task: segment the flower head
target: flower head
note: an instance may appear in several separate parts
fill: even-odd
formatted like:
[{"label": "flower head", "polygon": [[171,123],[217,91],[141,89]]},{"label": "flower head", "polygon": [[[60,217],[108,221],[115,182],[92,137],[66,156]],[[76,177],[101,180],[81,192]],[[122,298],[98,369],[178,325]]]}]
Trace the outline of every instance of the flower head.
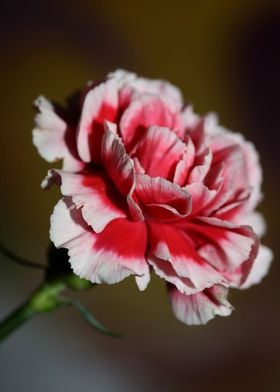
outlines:
[{"label": "flower head", "polygon": [[271,251],[259,243],[259,237],[264,233],[264,223],[261,215],[254,211],[261,198],[261,171],[255,147],[240,135],[222,128],[213,114],[201,117],[194,113],[191,106],[184,107],[180,91],[168,82],[141,78],[129,72],[119,70],[108,75],[104,81],[98,84],[89,84],[81,95],[78,121],[70,121],[58,114],[53,106],[42,96],[35,102],[38,112],[35,120],[36,126],[33,132],[34,143],[42,157],[51,162],[62,159],[63,165],[62,170],[51,169],[43,183],[44,188],[55,182],[60,187],[63,198],[57,204],[51,217],[50,237],[56,247],[68,249],[70,265],[76,274],[95,283],[116,283],[133,274],[139,289],[144,290],[149,282],[151,269],[167,282],[168,292],[175,315],[186,324],[204,324],[216,315],[226,316],[231,313],[232,307],[226,298],[230,287],[244,288],[260,281],[267,271],[272,257]]}]

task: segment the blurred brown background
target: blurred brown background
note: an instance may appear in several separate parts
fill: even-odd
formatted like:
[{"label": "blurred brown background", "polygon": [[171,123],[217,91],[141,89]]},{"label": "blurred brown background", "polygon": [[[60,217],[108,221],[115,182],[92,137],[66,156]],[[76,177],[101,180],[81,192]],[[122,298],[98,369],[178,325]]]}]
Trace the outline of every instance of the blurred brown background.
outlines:
[{"label": "blurred brown background", "polygon": [[[97,391],[280,391],[279,370],[280,339],[279,286],[279,181],[278,173],[280,161],[279,145],[280,39],[280,2],[267,0],[203,1],[128,1],[52,0],[1,0],[0,11],[1,161],[1,241],[19,254],[38,262],[44,262],[48,238],[49,216],[58,195],[56,189],[46,193],[40,189],[40,183],[49,165],[40,159],[31,143],[31,132],[33,120],[32,102],[40,92],[51,99],[63,101],[67,95],[90,79],[99,78],[109,71],[122,67],[149,77],[165,78],[180,86],[187,101],[192,101],[197,112],[217,111],[224,126],[242,132],[255,143],[260,153],[265,176],[264,187],[265,198],[260,208],[268,221],[268,234],[263,241],[274,250],[275,260],[269,275],[262,284],[244,292],[232,291],[230,298],[236,309],[231,318],[217,318],[204,327],[187,327],[175,320],[170,309],[163,282],[154,277],[146,292],[140,294],[131,278],[116,286],[100,286],[81,297],[101,321],[127,335],[123,341],[104,337],[91,330],[71,309],[36,318],[6,341],[0,348],[0,390],[4,392]],[[0,278],[1,317],[17,306],[40,281],[42,272],[25,269],[1,257]]]}]

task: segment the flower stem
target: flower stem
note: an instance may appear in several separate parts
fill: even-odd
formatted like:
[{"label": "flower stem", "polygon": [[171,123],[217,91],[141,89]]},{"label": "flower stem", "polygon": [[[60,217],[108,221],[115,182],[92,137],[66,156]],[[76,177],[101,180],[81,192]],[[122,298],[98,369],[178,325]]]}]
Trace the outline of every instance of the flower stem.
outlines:
[{"label": "flower stem", "polygon": [[45,313],[54,310],[63,305],[63,304],[59,298],[59,294],[66,288],[65,283],[61,281],[55,281],[50,282],[46,282],[41,285],[30,297],[26,302],[21,305],[14,311],[5,318],[0,324],[0,342],[1,342],[19,327],[35,315],[39,313]]},{"label": "flower stem", "polygon": [[0,325],[0,343],[15,330],[22,325],[36,313],[36,311],[31,307],[29,302],[26,302],[20,306],[3,320]]}]

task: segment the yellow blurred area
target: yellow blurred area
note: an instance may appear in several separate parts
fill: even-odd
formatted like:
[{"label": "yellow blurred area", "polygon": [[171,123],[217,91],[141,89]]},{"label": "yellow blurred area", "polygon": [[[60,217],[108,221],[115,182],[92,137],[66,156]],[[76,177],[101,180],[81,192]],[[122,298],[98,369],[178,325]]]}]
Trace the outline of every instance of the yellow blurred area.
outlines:
[{"label": "yellow blurred area", "polygon": [[[48,241],[49,216],[59,196],[58,190],[44,191],[39,186],[50,165],[41,159],[32,145],[31,136],[34,114],[31,104],[39,94],[60,102],[90,79],[100,79],[109,71],[122,67],[147,77],[168,79],[181,88],[187,102],[193,102],[195,110],[201,113],[215,110],[226,127],[243,133],[257,145],[265,172],[265,200],[261,208],[267,217],[269,233],[265,240],[277,256],[279,249],[278,233],[279,163],[278,113],[275,101],[278,97],[280,85],[273,67],[280,64],[280,2],[267,0],[205,1],[147,1],[107,0],[100,2],[86,0],[57,2],[44,0],[23,2],[4,1],[0,21],[1,75],[1,173],[1,241],[16,252],[35,261],[43,262]],[[275,391],[280,387],[277,370],[279,366],[279,266],[276,259],[271,273],[260,286],[241,292],[232,291],[230,300],[237,309],[229,319],[216,319],[206,326],[194,328],[181,325],[171,314],[163,282],[154,277],[145,293],[138,293],[132,278],[116,286],[100,286],[82,297],[99,319],[128,335],[125,340],[117,341],[99,336],[70,311],[35,319],[4,344],[0,359],[1,370],[0,390],[16,392],[24,390],[33,391],[79,390],[83,391],[234,391],[238,390]],[[41,281],[40,273],[24,269],[1,257],[0,277],[1,317],[12,309]]]}]

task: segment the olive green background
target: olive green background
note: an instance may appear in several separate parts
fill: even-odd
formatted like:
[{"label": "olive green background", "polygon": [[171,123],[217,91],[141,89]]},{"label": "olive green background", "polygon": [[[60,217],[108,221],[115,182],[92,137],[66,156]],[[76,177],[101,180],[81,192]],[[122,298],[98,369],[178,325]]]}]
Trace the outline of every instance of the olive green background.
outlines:
[{"label": "olive green background", "polygon": [[[48,245],[49,216],[59,195],[57,190],[41,191],[40,183],[50,165],[40,158],[31,142],[33,119],[32,101],[41,93],[53,100],[62,102],[70,93],[84,85],[90,79],[99,78],[109,71],[122,67],[136,72],[144,76],[168,79],[181,88],[187,101],[193,102],[196,112],[217,111],[223,125],[231,129],[242,132],[255,143],[260,153],[265,176],[264,189],[265,198],[259,209],[266,215],[269,230],[263,242],[273,248],[275,259],[269,275],[261,284],[245,291],[231,291],[230,299],[236,309],[230,318],[217,318],[204,327],[188,327],[175,320],[171,312],[163,281],[154,276],[145,293],[139,293],[132,278],[113,286],[100,286],[80,296],[100,320],[109,326],[126,334],[126,339],[120,340],[104,337],[96,333],[70,309],[33,319],[0,347],[0,388],[2,392],[97,391],[275,391],[279,388],[280,321],[279,306],[279,174],[280,8],[279,1],[262,0],[208,1],[138,1],[112,0],[96,1],[6,0],[1,2],[0,16],[1,156],[1,241],[18,254],[39,262],[45,263],[45,250]],[[4,316],[24,299],[40,282],[41,272],[22,268],[1,256],[0,275],[0,316]]]}]

